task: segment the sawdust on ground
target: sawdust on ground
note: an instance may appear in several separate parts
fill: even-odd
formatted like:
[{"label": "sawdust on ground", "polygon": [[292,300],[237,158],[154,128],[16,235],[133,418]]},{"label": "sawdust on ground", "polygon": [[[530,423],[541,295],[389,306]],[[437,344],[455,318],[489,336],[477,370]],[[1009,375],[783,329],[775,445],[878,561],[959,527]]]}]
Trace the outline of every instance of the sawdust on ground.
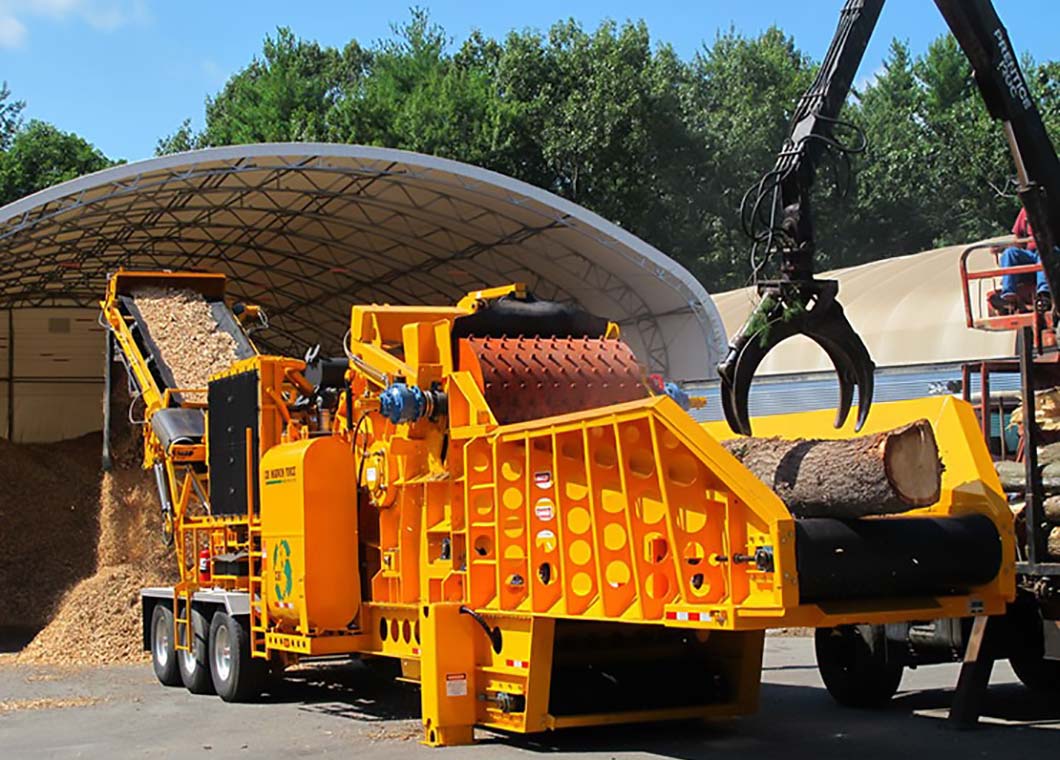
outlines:
[{"label": "sawdust on ground", "polygon": [[[132,403],[120,382],[113,393],[112,471],[100,474],[100,435],[49,446],[20,446],[0,441],[0,482],[8,484],[0,499],[0,583],[8,592],[0,596],[0,619],[35,628],[44,626],[16,658],[20,664],[91,665],[143,659],[139,591],[143,586],[168,584],[175,580],[176,563],[172,551],[161,542],[161,517],[153,480],[141,467],[142,431],[121,412]],[[204,297],[191,289],[143,288],[133,294],[156,344],[181,388],[206,388],[210,375],[228,368],[237,357],[235,340],[219,328]],[[189,395],[187,400],[205,400],[202,394]]]},{"label": "sawdust on ground", "polygon": [[[184,389],[206,389],[210,375],[227,369],[238,359],[236,343],[232,336],[219,328],[209,304],[201,294],[189,288],[142,287],[132,292],[132,296],[143,317],[164,361],[170,368],[177,387]],[[183,393],[185,401],[205,402],[205,393]]]},{"label": "sawdust on ground", "polygon": [[57,698],[48,697],[44,698],[13,700],[0,700],[0,714],[19,711],[81,707],[92,705],[103,701],[102,697],[83,696],[79,697]]}]

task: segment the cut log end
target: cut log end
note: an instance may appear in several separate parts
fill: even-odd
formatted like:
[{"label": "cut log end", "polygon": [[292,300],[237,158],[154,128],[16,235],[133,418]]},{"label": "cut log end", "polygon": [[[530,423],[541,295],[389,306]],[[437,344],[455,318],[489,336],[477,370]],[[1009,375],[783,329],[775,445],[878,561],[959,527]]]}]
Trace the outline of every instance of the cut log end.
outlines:
[{"label": "cut log end", "polygon": [[919,420],[911,424],[886,434],[882,443],[882,451],[885,473],[894,491],[903,502],[913,507],[925,507],[936,503],[940,499],[942,467],[936,440],[930,425],[927,420]]}]

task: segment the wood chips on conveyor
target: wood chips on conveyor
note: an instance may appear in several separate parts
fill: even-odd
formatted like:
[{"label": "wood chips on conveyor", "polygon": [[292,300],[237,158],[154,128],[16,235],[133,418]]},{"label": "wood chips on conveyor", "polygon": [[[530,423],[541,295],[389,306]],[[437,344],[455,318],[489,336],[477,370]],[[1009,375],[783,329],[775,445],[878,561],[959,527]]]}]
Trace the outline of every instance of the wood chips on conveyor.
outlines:
[{"label": "wood chips on conveyor", "polygon": [[[136,289],[132,296],[161,355],[162,360],[172,371],[178,389],[206,389],[210,375],[228,369],[238,358],[235,339],[219,327],[211,311],[210,305],[201,294],[190,288],[166,288],[153,286]],[[183,395],[186,401],[205,402],[205,393],[189,393]]]}]

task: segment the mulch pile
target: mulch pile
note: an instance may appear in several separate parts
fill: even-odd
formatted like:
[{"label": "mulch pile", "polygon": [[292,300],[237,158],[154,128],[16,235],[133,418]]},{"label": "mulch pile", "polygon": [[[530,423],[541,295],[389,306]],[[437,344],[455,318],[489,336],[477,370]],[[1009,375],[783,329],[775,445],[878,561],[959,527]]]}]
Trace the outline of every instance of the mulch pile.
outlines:
[{"label": "mulch pile", "polygon": [[[112,471],[100,473],[101,438],[98,433],[67,442],[44,445],[18,445],[0,440],[0,601],[0,624],[42,629],[17,657],[22,664],[90,665],[143,659],[139,594],[143,586],[172,584],[176,579],[176,564],[172,549],[163,545],[158,497],[151,474],[141,468],[143,429],[126,421],[130,399],[121,381],[113,391]],[[210,375],[228,368],[237,357],[235,340],[219,328],[205,299],[192,289],[142,288],[133,296],[179,388],[205,388]],[[187,400],[204,400],[201,394],[187,394]]]},{"label": "mulch pile", "polygon": [[19,445],[0,439],[0,583],[0,626],[40,628],[50,620],[65,590],[94,571],[96,564],[96,538],[99,528],[99,484],[100,438],[98,433],[59,443]]},{"label": "mulch pile", "polygon": [[[34,496],[20,498],[22,527],[18,534],[0,530],[0,554],[13,553],[14,561],[0,565],[0,584],[21,590],[12,621],[44,627],[16,658],[20,664],[90,665],[143,659],[139,594],[142,586],[170,583],[176,578],[173,551],[162,544],[158,499],[151,474],[141,469],[141,428],[123,422],[130,401],[121,382],[113,398],[116,426],[112,433],[113,470],[103,474],[100,470],[101,439],[98,433],[74,441],[40,446],[6,444],[0,461],[21,471],[18,488]],[[30,548],[20,539],[29,539],[34,545]]]}]

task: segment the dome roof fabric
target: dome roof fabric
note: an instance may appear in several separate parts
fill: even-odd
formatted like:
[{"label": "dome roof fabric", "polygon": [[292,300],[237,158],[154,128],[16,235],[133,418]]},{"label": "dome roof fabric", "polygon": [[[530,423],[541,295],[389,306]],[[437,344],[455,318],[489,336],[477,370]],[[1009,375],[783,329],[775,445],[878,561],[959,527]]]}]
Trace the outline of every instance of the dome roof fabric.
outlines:
[{"label": "dome roof fabric", "polygon": [[572,302],[619,323],[631,347],[650,368],[676,380],[711,379],[726,342],[722,321],[709,294],[684,268],[645,242],[582,207],[514,179],[454,161],[390,149],[332,144],[286,143],[211,148],[118,166],[44,190],[0,209],[0,308],[92,306],[102,297],[107,274],[117,269],[201,269],[225,272],[233,297],[265,306],[271,329],[254,336],[265,350],[299,356],[307,346],[321,341],[327,351],[338,352],[352,303],[450,304],[470,290],[522,281],[540,298]]}]

